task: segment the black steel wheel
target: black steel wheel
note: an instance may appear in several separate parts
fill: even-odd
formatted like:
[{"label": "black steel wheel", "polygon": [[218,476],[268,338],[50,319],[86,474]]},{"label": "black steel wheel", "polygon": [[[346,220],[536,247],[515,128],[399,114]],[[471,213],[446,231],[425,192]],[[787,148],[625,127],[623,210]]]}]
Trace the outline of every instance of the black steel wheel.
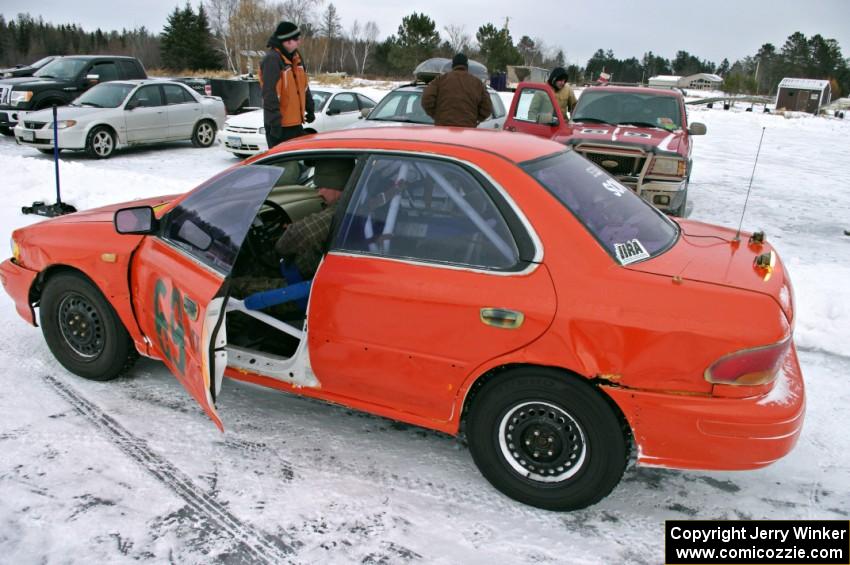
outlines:
[{"label": "black steel wheel", "polygon": [[44,337],[52,353],[66,369],[85,378],[101,381],[110,380],[119,376],[130,368],[138,356],[130,337],[114,310],[95,286],[83,276],[77,273],[67,272],[52,277],[48,280],[41,297],[39,315]]},{"label": "black steel wheel", "polygon": [[622,477],[627,460],[628,444],[619,419],[602,395],[590,385],[571,375],[545,368],[523,368],[509,371],[485,385],[474,399],[467,420],[467,435],[472,456],[484,476],[499,490],[518,501],[548,510],[575,510],[594,504],[610,493]]}]

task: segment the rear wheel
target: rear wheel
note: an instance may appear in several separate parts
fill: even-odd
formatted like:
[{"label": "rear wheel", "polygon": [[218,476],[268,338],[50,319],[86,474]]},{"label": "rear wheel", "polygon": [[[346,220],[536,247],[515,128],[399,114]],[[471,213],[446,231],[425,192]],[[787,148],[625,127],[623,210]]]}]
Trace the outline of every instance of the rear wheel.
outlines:
[{"label": "rear wheel", "polygon": [[114,379],[128,370],[138,357],[137,353],[130,337],[114,310],[95,286],[81,274],[68,272],[55,275],[48,280],[41,297],[39,318],[45,340],[56,359],[69,371],[87,379],[102,381]]},{"label": "rear wheel", "polygon": [[624,471],[628,456],[627,442],[618,417],[599,393],[586,383],[560,372],[543,368],[513,370],[488,383],[475,398],[467,420],[468,439],[472,456],[483,475],[499,490],[515,500],[548,510],[575,510],[594,504],[610,493],[618,483]]},{"label": "rear wheel", "polygon": [[116,143],[114,134],[110,129],[104,126],[97,126],[89,133],[86,144],[86,150],[88,154],[96,158],[101,159],[109,158],[114,152]]},{"label": "rear wheel", "polygon": [[191,139],[194,146],[204,148],[209,147],[213,144],[215,137],[216,129],[213,123],[208,120],[203,120],[196,125]]}]

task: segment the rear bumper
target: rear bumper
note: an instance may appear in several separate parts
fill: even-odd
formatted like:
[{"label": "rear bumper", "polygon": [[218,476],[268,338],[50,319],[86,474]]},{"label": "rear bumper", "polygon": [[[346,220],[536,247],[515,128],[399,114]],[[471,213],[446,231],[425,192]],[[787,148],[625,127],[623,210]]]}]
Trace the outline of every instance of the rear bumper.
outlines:
[{"label": "rear bumper", "polygon": [[761,396],[737,399],[716,397],[678,395],[606,387],[606,391],[622,410],[630,424],[638,450],[638,463],[653,466],[714,470],[743,470],[760,468],[772,463],[789,453],[796,444],[802,429],[805,410],[805,395],[803,379],[795,348],[793,346],[771,392]]},{"label": "rear bumper", "polygon": [[33,326],[37,326],[34,309],[29,301],[30,290],[38,273],[22,267],[14,263],[11,259],[8,259],[0,265],[0,281],[8,294],[14,301],[16,309],[20,316]]}]

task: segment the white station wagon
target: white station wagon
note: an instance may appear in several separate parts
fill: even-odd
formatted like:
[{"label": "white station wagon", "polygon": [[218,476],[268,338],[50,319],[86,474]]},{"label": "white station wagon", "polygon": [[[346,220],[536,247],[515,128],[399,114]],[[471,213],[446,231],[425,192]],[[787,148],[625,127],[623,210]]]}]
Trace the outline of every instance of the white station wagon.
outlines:
[{"label": "white station wagon", "polygon": [[[368,97],[353,91],[327,87],[311,87],[310,91],[314,102],[315,122],[303,125],[306,133],[317,133],[345,128],[363,118],[363,114],[375,107],[375,101]],[[219,134],[224,149],[240,157],[247,157],[268,150],[263,120],[263,109],[231,116],[227,118],[224,129]]]},{"label": "white station wagon", "polygon": [[[109,158],[118,147],[178,140],[191,140],[196,147],[210,147],[215,141],[217,131],[223,126],[225,119],[225,107],[220,97],[202,96],[183,84],[175,81],[146,79],[108,82],[95,86],[66,106],[57,108],[58,146],[60,150],[85,150],[95,158]],[[54,133],[52,108],[26,114],[13,131],[18,143],[34,147],[44,153],[52,153]]]}]

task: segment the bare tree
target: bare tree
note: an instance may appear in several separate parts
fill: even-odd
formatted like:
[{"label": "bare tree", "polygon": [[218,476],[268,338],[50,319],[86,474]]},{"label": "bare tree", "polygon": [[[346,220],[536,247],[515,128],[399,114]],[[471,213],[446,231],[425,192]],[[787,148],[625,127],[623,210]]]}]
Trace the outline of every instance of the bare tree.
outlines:
[{"label": "bare tree", "polygon": [[230,32],[230,21],[237,8],[239,0],[207,0],[206,7],[212,29],[213,32],[219,45],[219,49],[223,54],[228,68],[235,73],[239,72],[238,64],[239,60],[238,53],[233,49],[232,38]]},{"label": "bare tree", "polygon": [[448,42],[454,54],[467,51],[471,44],[471,36],[465,30],[465,26],[461,25],[450,24],[444,27],[444,29],[448,37]]},{"label": "bare tree", "polygon": [[331,56],[329,64],[329,68],[334,67],[333,62],[333,49],[335,44],[335,40],[338,39],[342,32],[341,19],[333,3],[331,3],[323,14],[318,27],[319,36],[325,40],[319,65],[319,72],[320,74],[329,51]]},{"label": "bare tree", "polygon": [[354,64],[354,72],[360,75],[364,74],[367,60],[370,53],[376,44],[379,33],[379,29],[377,25],[374,21],[370,21],[361,27],[359,21],[355,20],[348,32],[347,37],[349,52]]}]

